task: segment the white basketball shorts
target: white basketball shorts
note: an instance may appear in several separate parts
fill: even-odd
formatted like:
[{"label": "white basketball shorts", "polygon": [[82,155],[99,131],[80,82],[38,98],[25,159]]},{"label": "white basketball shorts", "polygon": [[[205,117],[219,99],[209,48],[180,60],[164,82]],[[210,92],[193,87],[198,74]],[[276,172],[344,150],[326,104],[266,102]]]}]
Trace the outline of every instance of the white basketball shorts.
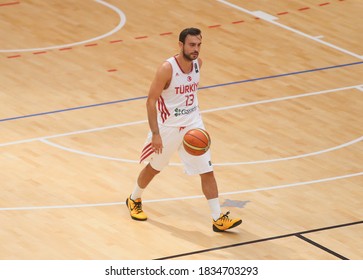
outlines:
[{"label": "white basketball shorts", "polygon": [[185,133],[191,129],[196,128],[206,129],[201,119],[200,121],[191,125],[182,128],[176,127],[171,127],[159,125],[159,129],[163,145],[162,153],[158,154],[154,153],[151,146],[152,133],[149,131],[146,142],[141,154],[140,162],[149,161],[152,168],[159,171],[169,164],[170,159],[175,152],[178,151],[179,156],[184,166],[184,170],[186,174],[191,175],[202,174],[213,171],[213,167],[211,161],[211,153],[209,149],[205,154],[198,156],[191,155],[186,152],[182,144]]}]

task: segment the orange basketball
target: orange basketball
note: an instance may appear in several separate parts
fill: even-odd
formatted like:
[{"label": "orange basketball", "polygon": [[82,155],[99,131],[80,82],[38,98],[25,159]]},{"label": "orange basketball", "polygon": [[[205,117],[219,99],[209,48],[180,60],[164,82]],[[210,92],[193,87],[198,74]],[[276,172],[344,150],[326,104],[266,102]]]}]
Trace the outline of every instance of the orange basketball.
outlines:
[{"label": "orange basketball", "polygon": [[184,135],[183,142],[184,149],[190,154],[195,156],[199,156],[204,154],[209,148],[211,144],[211,140],[209,135],[205,130],[198,128],[196,129],[192,129],[190,130]]}]

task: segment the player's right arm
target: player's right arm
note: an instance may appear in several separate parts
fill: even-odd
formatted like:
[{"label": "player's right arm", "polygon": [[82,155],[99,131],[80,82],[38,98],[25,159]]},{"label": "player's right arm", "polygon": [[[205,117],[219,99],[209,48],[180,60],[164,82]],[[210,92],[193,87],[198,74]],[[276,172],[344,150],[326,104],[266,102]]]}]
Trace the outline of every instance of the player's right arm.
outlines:
[{"label": "player's right arm", "polygon": [[172,68],[169,62],[164,62],[158,69],[150,87],[146,104],[147,110],[148,121],[150,129],[152,133],[152,147],[155,153],[161,153],[163,148],[162,141],[159,131],[159,128],[157,120],[157,110],[156,105],[158,100],[161,95],[163,90],[169,86],[172,74]]}]

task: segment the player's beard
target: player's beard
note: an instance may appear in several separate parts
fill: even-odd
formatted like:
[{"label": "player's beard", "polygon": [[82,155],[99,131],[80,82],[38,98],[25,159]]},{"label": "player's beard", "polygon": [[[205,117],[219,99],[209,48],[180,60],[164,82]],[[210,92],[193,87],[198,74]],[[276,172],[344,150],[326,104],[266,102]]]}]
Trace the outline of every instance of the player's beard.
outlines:
[{"label": "player's beard", "polygon": [[184,49],[183,51],[183,56],[186,60],[191,61],[192,61],[198,58],[199,53],[198,52],[194,52],[189,54],[186,53]]}]

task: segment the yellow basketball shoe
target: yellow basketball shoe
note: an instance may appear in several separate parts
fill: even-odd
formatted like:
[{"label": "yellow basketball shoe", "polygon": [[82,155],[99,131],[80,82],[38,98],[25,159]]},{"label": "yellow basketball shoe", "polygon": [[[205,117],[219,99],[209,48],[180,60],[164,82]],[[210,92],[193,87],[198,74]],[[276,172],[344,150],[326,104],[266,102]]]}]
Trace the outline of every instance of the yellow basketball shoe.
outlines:
[{"label": "yellow basketball shoe", "polygon": [[218,219],[217,220],[213,220],[213,231],[218,232],[222,232],[229,229],[233,228],[241,224],[243,220],[239,219],[231,219],[227,216],[231,213],[229,211],[225,214],[222,213]]},{"label": "yellow basketball shoe", "polygon": [[131,218],[135,220],[142,221],[148,220],[147,219],[147,217],[145,213],[143,212],[142,207],[142,203],[141,198],[135,199],[137,200],[133,200],[132,201],[131,196],[127,198],[126,202],[126,206],[128,207],[130,214]]}]

